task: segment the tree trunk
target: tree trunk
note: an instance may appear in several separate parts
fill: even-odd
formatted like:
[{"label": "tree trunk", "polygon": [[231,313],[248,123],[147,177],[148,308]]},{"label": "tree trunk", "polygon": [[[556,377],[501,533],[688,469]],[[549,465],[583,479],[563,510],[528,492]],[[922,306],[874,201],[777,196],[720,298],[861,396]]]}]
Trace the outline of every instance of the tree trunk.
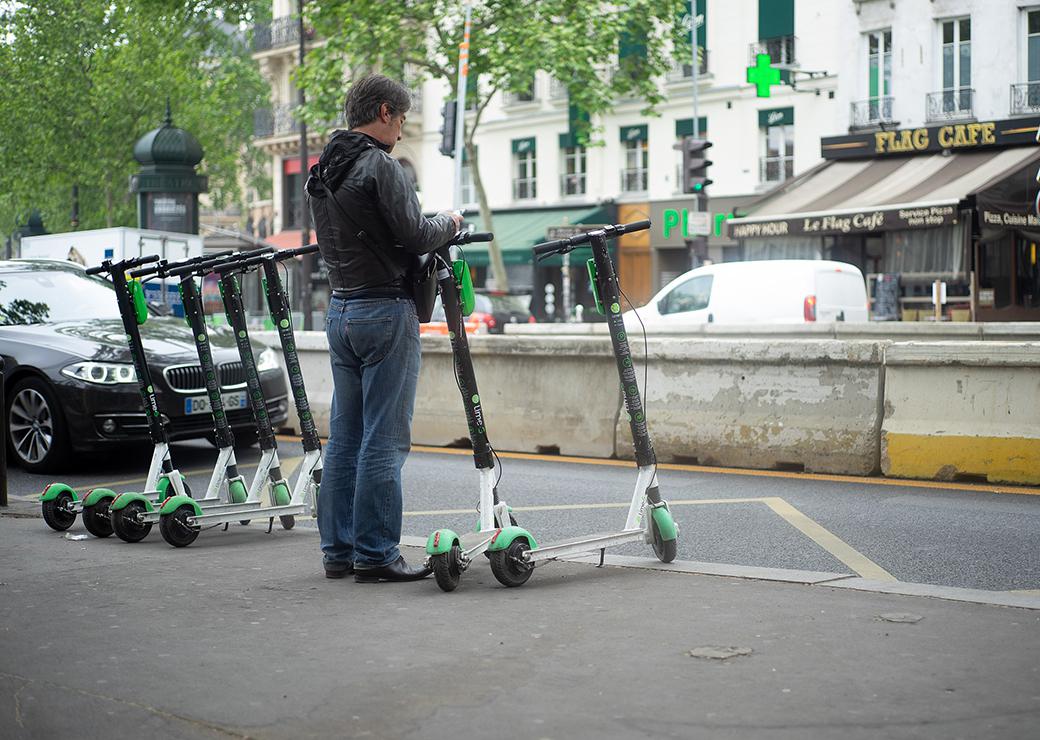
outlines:
[{"label": "tree trunk", "polygon": [[[477,195],[479,208],[486,230],[493,233],[492,212],[488,204],[486,194],[480,174],[476,148],[473,144],[471,138],[464,138],[466,151]],[[500,247],[496,239],[488,243],[488,250],[490,266],[496,290],[509,291],[509,282]]]}]

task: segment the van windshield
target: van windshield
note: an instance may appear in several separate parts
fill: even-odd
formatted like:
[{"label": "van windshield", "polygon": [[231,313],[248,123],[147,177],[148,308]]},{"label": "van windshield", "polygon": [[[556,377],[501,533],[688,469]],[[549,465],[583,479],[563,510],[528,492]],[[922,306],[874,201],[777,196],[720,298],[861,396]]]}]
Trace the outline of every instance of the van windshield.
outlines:
[{"label": "van windshield", "polygon": [[709,303],[713,279],[713,275],[702,275],[693,278],[677,286],[660,301],[658,309],[661,314],[669,314],[693,311],[707,308]]},{"label": "van windshield", "polygon": [[850,306],[861,307],[864,302],[865,289],[862,279],[856,274],[849,272],[833,270],[817,272],[816,288],[817,306]]}]

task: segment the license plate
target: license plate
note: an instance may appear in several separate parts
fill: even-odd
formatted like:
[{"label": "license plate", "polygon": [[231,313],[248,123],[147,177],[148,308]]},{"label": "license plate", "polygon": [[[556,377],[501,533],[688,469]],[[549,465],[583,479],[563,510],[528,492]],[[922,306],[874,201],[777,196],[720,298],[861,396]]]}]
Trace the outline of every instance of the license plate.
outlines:
[{"label": "license plate", "polygon": [[[226,411],[232,411],[247,408],[248,404],[247,394],[243,391],[223,394],[221,396],[222,405]],[[189,414],[207,413],[211,410],[208,396],[185,398],[185,414]]]}]

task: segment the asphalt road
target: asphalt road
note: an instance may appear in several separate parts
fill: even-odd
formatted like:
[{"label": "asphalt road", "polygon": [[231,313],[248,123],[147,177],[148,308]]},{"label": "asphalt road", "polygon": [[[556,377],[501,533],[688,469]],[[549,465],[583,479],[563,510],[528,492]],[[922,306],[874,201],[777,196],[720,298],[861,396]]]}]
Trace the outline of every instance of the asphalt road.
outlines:
[{"label": "asphalt road", "polygon": [[[660,487],[680,526],[679,560],[852,574],[874,579],[1001,591],[1040,590],[1040,490],[994,494],[993,487],[829,478],[792,473],[718,472],[692,466],[661,465]],[[543,545],[569,537],[618,530],[623,525],[636,474],[630,462],[502,455],[500,496],[514,508],[516,517]],[[477,476],[466,451],[414,451],[405,467],[405,536],[423,537],[442,526],[468,532],[476,524]],[[104,456],[90,456],[59,480],[82,489],[103,485],[121,491],[140,487],[149,452],[148,448]],[[174,445],[173,457],[195,491],[204,490],[216,450],[201,442]],[[53,477],[8,470],[12,512],[38,512],[34,498]],[[279,450],[288,470],[301,452],[298,444],[282,439]],[[648,545],[632,544],[611,550],[619,555],[653,556]],[[257,456],[256,448],[240,452],[239,460],[247,477]],[[206,532],[203,537],[221,537],[221,532]],[[78,521],[72,532],[84,532]],[[156,531],[148,539],[161,542]]]}]

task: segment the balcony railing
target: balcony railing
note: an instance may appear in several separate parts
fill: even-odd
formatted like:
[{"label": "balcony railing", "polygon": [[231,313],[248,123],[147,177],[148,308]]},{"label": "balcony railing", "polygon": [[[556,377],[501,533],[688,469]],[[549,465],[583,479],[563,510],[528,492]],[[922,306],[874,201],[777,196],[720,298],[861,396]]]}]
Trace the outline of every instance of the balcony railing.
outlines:
[{"label": "balcony railing", "polygon": [[534,86],[529,89],[521,92],[514,92],[508,91],[504,92],[502,97],[504,106],[513,106],[536,102]]},{"label": "balcony railing", "polygon": [[298,43],[299,39],[299,18],[292,16],[283,16],[273,20],[270,24],[258,24],[254,26],[253,43],[253,51],[258,52]]},{"label": "balcony railing", "polygon": [[759,41],[749,45],[749,65],[755,65],[758,54],[769,54],[772,66],[787,67],[796,66],[796,46],[797,38],[793,36],[784,36]]},{"label": "balcony railing", "polygon": [[586,177],[585,173],[577,173],[573,174],[564,174],[560,176],[560,193],[563,197],[579,195],[584,195],[586,192]]},{"label": "balcony railing", "polygon": [[555,78],[551,78],[549,96],[550,100],[555,101],[563,101],[568,99],[568,93],[567,86],[561,81]]},{"label": "balcony railing", "polygon": [[850,128],[867,128],[883,123],[894,123],[892,112],[894,98],[889,96],[871,98],[859,101],[853,101],[850,105]]},{"label": "balcony railing", "polygon": [[1030,115],[1040,114],[1040,82],[1017,83],[1010,86],[1010,112],[1011,116],[1020,115]]},{"label": "balcony railing", "polygon": [[644,168],[625,168],[620,171],[620,188],[622,192],[645,192],[647,189],[648,177],[648,171]]},{"label": "balcony railing", "polygon": [[[285,104],[266,109],[261,109],[254,111],[254,137],[258,138],[277,137],[300,133],[299,123],[294,116],[293,112],[297,106]],[[334,120],[323,125],[313,127],[314,131],[309,131],[309,134],[318,131],[323,128],[330,129],[346,125],[343,113],[339,113]]]},{"label": "balcony railing", "polygon": [[926,94],[926,120],[932,122],[969,118],[973,118],[973,104],[974,90],[970,88],[953,88]]},{"label": "balcony railing", "polygon": [[[668,82],[676,82],[691,79],[693,67],[692,60],[673,60],[672,67],[667,76]],[[698,67],[698,76],[708,74],[708,49],[700,48],[699,62]]]}]

